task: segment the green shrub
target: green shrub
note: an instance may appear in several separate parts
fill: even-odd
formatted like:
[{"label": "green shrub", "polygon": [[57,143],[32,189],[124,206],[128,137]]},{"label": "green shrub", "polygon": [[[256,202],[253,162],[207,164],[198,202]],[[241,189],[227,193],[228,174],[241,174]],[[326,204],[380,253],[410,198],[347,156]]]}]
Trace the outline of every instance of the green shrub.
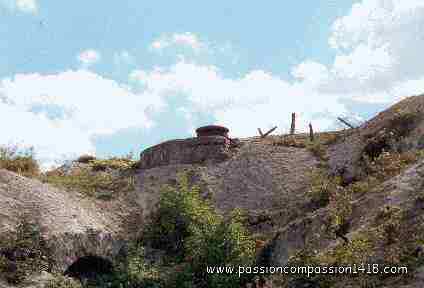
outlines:
[{"label": "green shrub", "polygon": [[381,232],[380,236],[384,242],[385,245],[390,245],[396,243],[399,239],[401,233],[400,229],[402,217],[402,211],[399,207],[387,205],[380,209],[378,214],[376,218],[377,224],[380,224],[379,228]]},{"label": "green shrub", "polygon": [[341,265],[348,265],[366,263],[369,258],[373,253],[373,243],[370,239],[368,235],[364,234],[359,234],[347,244],[341,244],[337,245],[334,249],[330,251],[325,255],[321,255],[321,262],[336,266]]},{"label": "green shrub", "polygon": [[4,147],[0,147],[0,169],[5,169],[19,174],[28,177],[34,177],[39,175],[40,171],[39,166],[34,156],[34,152],[32,148],[28,149],[24,149],[22,152],[17,146],[9,147]]},{"label": "green shrub", "polygon": [[193,234],[188,240],[187,246],[187,250],[192,259],[191,263],[196,276],[199,278],[206,278],[205,283],[207,287],[239,287],[240,283],[240,278],[236,275],[231,275],[205,274],[207,266],[231,266],[235,267],[242,266],[249,266],[253,265],[255,249],[255,243],[249,235],[243,224],[245,220],[243,213],[239,210],[234,210],[230,218],[222,221],[216,226],[214,230],[210,231],[198,229],[194,229]]},{"label": "green shrub", "polygon": [[307,141],[306,143],[306,147],[314,156],[323,161],[327,161],[328,159],[326,153],[327,155],[326,147],[321,143],[319,139],[312,141]]},{"label": "green shrub", "polygon": [[419,121],[420,118],[422,117],[420,112],[418,111],[396,111],[395,115],[389,122],[388,127],[387,127],[392,134],[398,139],[405,136],[413,130],[416,126]]},{"label": "green shrub", "polygon": [[352,213],[352,206],[351,202],[352,200],[352,196],[349,190],[339,186],[334,193],[330,195],[329,205],[330,213],[330,229],[339,237],[344,237],[347,233],[350,227],[350,220]]},{"label": "green shrub", "polygon": [[39,230],[39,226],[35,223],[31,221],[26,217],[22,217],[16,228],[15,233],[6,238],[2,238],[0,242],[0,246],[2,249],[0,251],[0,277],[3,276],[8,283],[15,284],[21,283],[25,278],[34,273],[38,273],[49,269],[47,248]]},{"label": "green shrub", "polygon": [[328,172],[323,169],[316,168],[311,171],[311,180],[310,189],[308,192],[308,194],[311,199],[311,201],[319,207],[323,207],[329,204],[331,194],[334,194],[341,181],[340,177],[333,177],[328,174]]},{"label": "green shrub", "polygon": [[376,185],[375,178],[369,177],[361,181],[357,181],[350,184],[347,188],[348,189],[355,195],[362,195],[368,192]]},{"label": "green shrub", "polygon": [[160,270],[156,266],[147,264],[145,260],[145,256],[144,247],[138,243],[131,243],[129,246],[128,253],[127,257],[111,278],[113,278],[107,282],[112,283],[111,287],[142,287],[151,288],[164,287],[164,281],[161,277]]},{"label": "green shrub", "polygon": [[236,275],[217,275],[206,273],[206,266],[247,265],[253,264],[254,259],[255,243],[248,234],[243,224],[245,220],[240,210],[235,210],[228,220],[217,213],[209,201],[201,198],[199,188],[195,186],[190,186],[187,175],[180,175],[177,187],[165,187],[161,194],[157,209],[152,216],[151,221],[147,226],[145,234],[145,240],[156,248],[163,249],[175,257],[175,263],[183,263],[182,271],[175,274],[174,284],[179,282],[178,287],[192,287],[193,283],[202,287],[240,287],[240,278]]}]

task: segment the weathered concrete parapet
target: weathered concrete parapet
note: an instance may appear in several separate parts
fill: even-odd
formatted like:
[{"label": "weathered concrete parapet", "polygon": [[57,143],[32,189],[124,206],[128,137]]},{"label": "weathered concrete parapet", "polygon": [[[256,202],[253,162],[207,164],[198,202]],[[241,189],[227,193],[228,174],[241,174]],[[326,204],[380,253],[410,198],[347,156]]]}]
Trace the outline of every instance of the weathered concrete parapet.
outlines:
[{"label": "weathered concrete parapet", "polygon": [[220,162],[226,160],[229,156],[230,140],[223,136],[203,136],[201,137],[184,139],[180,140],[173,140],[162,143],[149,148],[143,151],[140,156],[140,168],[147,169],[160,166],[176,164],[199,164]]},{"label": "weathered concrete parapet", "polygon": [[86,256],[99,256],[113,263],[115,257],[117,257],[123,247],[125,242],[117,237],[118,236],[104,231],[92,231],[87,231],[78,234],[68,233],[54,236],[47,240],[52,259],[54,262],[53,270],[62,273],[80,258]]},{"label": "weathered concrete parapet", "polygon": [[228,138],[228,135],[229,129],[225,127],[216,125],[210,125],[206,126],[200,127],[196,129],[197,137],[216,136],[224,136],[222,137]]},{"label": "weathered concrete parapet", "polygon": [[229,129],[225,127],[216,125],[208,125],[196,129],[197,136],[196,138],[192,138],[168,141],[149,148],[143,151],[140,156],[140,163],[139,167],[142,169],[147,169],[160,166],[178,164],[200,164],[220,162],[226,160],[229,156],[229,149],[232,141],[228,136]]}]

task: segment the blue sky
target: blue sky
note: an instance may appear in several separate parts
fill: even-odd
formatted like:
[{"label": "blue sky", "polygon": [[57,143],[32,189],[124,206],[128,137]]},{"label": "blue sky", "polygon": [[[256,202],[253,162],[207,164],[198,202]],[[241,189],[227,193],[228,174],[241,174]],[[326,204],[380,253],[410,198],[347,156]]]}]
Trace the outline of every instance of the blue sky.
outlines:
[{"label": "blue sky", "polygon": [[94,153],[100,156],[121,155],[131,151],[136,152],[166,139],[188,137],[196,126],[212,123],[227,125],[235,137],[254,136],[257,127],[266,128],[277,124],[281,133],[287,129],[291,111],[299,114],[302,128],[312,121],[318,130],[335,129],[335,116],[344,115],[363,120],[405,96],[422,93],[424,69],[415,64],[424,46],[424,2],[416,0],[358,0],[276,1],[248,3],[244,1],[98,1],[0,0],[0,121],[10,123],[6,135],[0,137],[0,144],[21,143],[32,145],[46,165],[85,153]]},{"label": "blue sky", "polygon": [[2,24],[1,29],[2,39],[8,39],[0,48],[1,55],[9,55],[1,59],[0,76],[6,76],[16,73],[30,73],[36,71],[42,73],[53,73],[72,68],[78,68],[75,58],[76,54],[89,47],[102,53],[106,60],[93,69],[98,73],[117,77],[113,61],[113,55],[122,50],[130,52],[135,58],[138,67],[148,68],[162,64],[171,64],[175,55],[152,55],[147,48],[157,38],[164,34],[184,33],[188,31],[218,45],[231,45],[233,55],[219,55],[223,58],[232,56],[240,58],[237,65],[231,65],[231,59],[222,59],[215,57],[205,59],[219,66],[225,66],[224,72],[232,76],[256,69],[263,69],[288,78],[291,67],[307,58],[330,63],[335,53],[328,49],[327,41],[332,23],[335,19],[347,13],[352,5],[353,1],[291,1],[287,2],[275,1],[264,4],[260,2],[247,4],[243,1],[214,1],[202,3],[198,1],[142,1],[97,1],[64,2],[52,1],[40,1],[36,15],[30,15],[17,11],[12,12],[5,7],[1,11]]}]

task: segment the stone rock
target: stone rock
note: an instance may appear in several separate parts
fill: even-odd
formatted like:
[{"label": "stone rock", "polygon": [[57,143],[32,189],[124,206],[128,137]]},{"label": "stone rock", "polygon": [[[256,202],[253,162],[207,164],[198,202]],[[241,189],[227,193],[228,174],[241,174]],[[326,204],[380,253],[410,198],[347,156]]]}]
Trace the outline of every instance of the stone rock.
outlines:
[{"label": "stone rock", "polygon": [[[136,230],[130,228],[138,218],[137,213],[140,208],[131,200],[123,198],[107,202],[84,198],[76,194],[61,190],[33,179],[29,179],[8,171],[0,169],[0,235],[7,235],[12,233],[22,216],[28,217],[37,225],[51,257],[54,272],[63,272],[79,258],[88,255],[96,255],[112,261],[118,255],[123,244]],[[13,251],[7,251],[3,248],[2,253],[12,253],[11,257],[17,259],[27,256],[28,251],[20,249]]]}]

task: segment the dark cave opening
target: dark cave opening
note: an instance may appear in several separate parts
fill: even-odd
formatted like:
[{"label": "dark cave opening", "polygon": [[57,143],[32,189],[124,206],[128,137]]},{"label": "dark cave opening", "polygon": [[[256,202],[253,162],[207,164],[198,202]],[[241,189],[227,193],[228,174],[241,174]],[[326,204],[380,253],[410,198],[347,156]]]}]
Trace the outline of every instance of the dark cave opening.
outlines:
[{"label": "dark cave opening", "polygon": [[69,266],[67,270],[64,273],[64,275],[77,279],[81,281],[91,280],[95,280],[112,275],[114,273],[113,264],[110,260],[97,256],[93,256],[89,255],[91,256],[86,256],[78,258],[73,264]]}]

